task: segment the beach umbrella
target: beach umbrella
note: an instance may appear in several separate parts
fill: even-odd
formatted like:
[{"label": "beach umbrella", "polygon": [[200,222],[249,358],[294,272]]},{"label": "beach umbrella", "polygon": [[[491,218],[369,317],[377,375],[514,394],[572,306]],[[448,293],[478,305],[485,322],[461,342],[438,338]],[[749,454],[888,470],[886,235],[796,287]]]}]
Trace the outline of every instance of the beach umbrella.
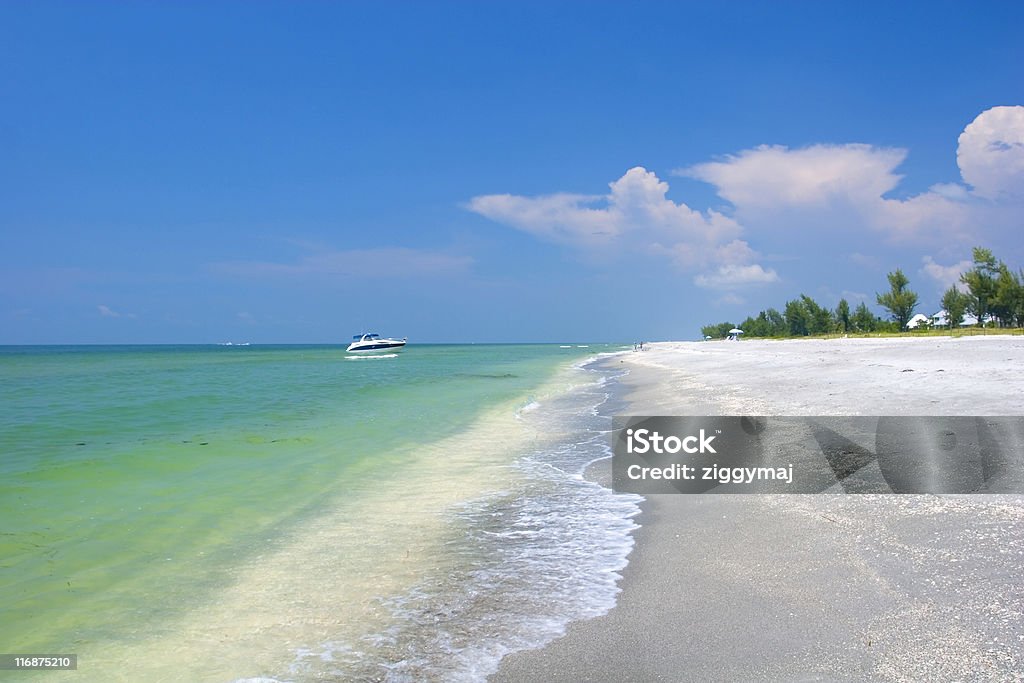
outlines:
[{"label": "beach umbrella", "polygon": [[744,333],[742,329],[736,328],[734,328],[729,331],[729,334],[742,334]]}]

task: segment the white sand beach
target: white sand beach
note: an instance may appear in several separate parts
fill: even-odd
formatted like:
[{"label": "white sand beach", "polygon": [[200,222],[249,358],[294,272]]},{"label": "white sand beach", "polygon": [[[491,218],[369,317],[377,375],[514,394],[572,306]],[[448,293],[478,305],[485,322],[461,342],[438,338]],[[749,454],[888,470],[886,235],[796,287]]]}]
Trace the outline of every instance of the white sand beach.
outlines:
[{"label": "white sand beach", "polygon": [[[1024,495],[649,495],[616,607],[603,617],[571,624],[566,635],[543,648],[507,656],[492,681],[706,680],[711,681],[1021,681],[1024,673]],[[660,343],[646,351],[613,357],[607,361],[628,368],[629,410],[632,415],[1024,415],[1024,337],[979,337]]]},{"label": "white sand beach", "polygon": [[630,368],[631,408],[635,414],[687,414],[697,407],[719,414],[817,415],[1024,415],[1024,336],[973,336],[904,338],[666,343],[650,345],[650,351],[625,355],[621,360]]}]

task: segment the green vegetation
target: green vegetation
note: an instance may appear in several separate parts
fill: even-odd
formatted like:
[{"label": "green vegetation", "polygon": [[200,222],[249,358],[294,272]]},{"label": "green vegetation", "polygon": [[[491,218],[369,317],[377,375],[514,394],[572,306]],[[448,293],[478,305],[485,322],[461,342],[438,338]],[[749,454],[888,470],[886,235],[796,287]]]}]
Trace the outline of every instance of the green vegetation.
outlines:
[{"label": "green vegetation", "polygon": [[942,307],[947,311],[947,318],[951,328],[959,328],[963,317],[970,302],[968,295],[960,292],[955,286],[951,286],[943,295],[941,302]]},{"label": "green vegetation", "polygon": [[906,287],[910,282],[900,269],[886,275],[890,285],[890,291],[884,294],[876,294],[877,303],[889,311],[892,318],[897,323],[900,330],[904,329],[911,318],[918,301],[918,295]]},{"label": "green vegetation", "polygon": [[701,327],[702,333],[705,337],[720,338],[726,337],[729,333],[729,331],[735,327],[731,322],[725,322],[718,324]]},{"label": "green vegetation", "polygon": [[889,291],[876,295],[876,302],[887,311],[889,320],[884,319],[871,312],[865,302],[860,302],[852,312],[847,299],[841,299],[834,311],[824,307],[805,294],[786,302],[782,312],[774,308],[760,311],[756,316],[749,316],[737,325],[730,322],[703,326],[701,330],[704,337],[725,338],[734,327],[742,329],[746,337],[778,338],[820,336],[837,334],[852,335],[946,334],[955,329],[962,329],[961,321],[966,313],[982,322],[975,328],[982,333],[992,328],[1024,328],[1024,269],[1013,271],[1004,263],[995,258],[990,250],[976,246],[973,250],[973,267],[960,276],[960,287],[952,286],[942,296],[941,305],[946,310],[950,328],[925,323],[909,332],[906,326],[913,316],[919,301],[918,295],[909,288],[909,280],[899,267],[887,275]]},{"label": "green vegetation", "polygon": [[996,281],[996,290],[994,303],[991,307],[992,314],[999,320],[1005,322],[1006,326],[1024,327],[1024,283],[1024,269],[1014,273],[1004,264],[999,263],[999,274]]},{"label": "green vegetation", "polygon": [[839,300],[836,311],[836,320],[839,330],[845,333],[849,333],[853,328],[853,321],[848,303],[845,298]]},{"label": "green vegetation", "polygon": [[865,303],[861,302],[855,311],[852,321],[853,331],[862,332],[875,332],[884,326],[884,322],[870,311]]},{"label": "green vegetation", "polygon": [[979,321],[985,320],[989,314],[990,305],[995,296],[996,289],[995,278],[998,273],[998,267],[995,259],[989,250],[981,248],[973,248],[973,255],[974,267],[962,275],[960,280],[968,289],[968,296],[967,311]]}]

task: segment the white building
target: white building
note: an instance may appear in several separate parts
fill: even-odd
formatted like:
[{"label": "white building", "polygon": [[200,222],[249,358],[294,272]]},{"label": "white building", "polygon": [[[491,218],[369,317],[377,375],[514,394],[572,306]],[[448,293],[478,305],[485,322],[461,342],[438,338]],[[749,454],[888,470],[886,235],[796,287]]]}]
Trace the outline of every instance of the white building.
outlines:
[{"label": "white building", "polygon": [[908,329],[915,329],[922,325],[929,326],[932,324],[932,318],[919,313],[915,315],[907,322],[906,327]]},{"label": "white building", "polygon": [[[948,313],[946,309],[942,309],[930,317],[932,326],[945,327],[949,326]],[[962,317],[960,325],[962,327],[976,326],[979,322],[975,316],[965,313]]]}]

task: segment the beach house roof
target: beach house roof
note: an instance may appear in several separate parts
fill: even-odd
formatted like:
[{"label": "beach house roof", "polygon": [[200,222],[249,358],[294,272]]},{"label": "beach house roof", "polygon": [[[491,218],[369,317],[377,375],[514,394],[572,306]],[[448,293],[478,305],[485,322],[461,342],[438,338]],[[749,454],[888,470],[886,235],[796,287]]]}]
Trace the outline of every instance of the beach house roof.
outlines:
[{"label": "beach house roof", "polygon": [[922,324],[926,325],[931,324],[932,319],[920,313],[915,315],[908,321],[906,325],[907,329],[915,329]]},{"label": "beach house roof", "polygon": [[[948,326],[949,324],[948,313],[946,309],[942,309],[931,316],[931,321],[934,326]],[[962,316],[960,325],[961,327],[974,326],[978,324],[977,318],[970,314],[966,313]]]}]

